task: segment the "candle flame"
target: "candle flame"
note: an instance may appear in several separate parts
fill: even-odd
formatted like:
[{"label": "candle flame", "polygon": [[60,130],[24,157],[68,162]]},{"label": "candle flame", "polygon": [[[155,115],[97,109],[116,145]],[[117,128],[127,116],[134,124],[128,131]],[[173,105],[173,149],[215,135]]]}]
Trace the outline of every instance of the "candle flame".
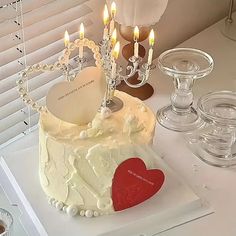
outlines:
[{"label": "candle flame", "polygon": [[83,38],[84,40],[84,24],[82,23],[80,24],[80,28],[79,33],[81,41]]},{"label": "candle flame", "polygon": [[134,40],[137,41],[138,41],[139,37],[139,30],[138,26],[135,26],[134,31]]},{"label": "candle flame", "polygon": [[64,36],[64,43],[65,47],[67,47],[70,41],[69,36],[69,34],[67,30],[66,29]]},{"label": "candle flame", "polygon": [[111,42],[113,46],[116,44],[117,36],[117,31],[115,28],[112,34],[111,41]]},{"label": "candle flame", "polygon": [[118,41],[115,45],[113,50],[112,55],[114,58],[115,59],[117,59],[119,55],[120,47],[120,42]]},{"label": "candle flame", "polygon": [[104,25],[108,25],[109,21],[109,14],[108,9],[106,3],[104,7],[103,17],[103,21]]},{"label": "candle flame", "polygon": [[154,35],[154,31],[153,28],[150,32],[149,37],[149,45],[152,47],[154,44],[155,39]]},{"label": "candle flame", "polygon": [[112,18],[115,18],[116,12],[116,3],[114,2],[112,2],[111,7],[111,12]]}]

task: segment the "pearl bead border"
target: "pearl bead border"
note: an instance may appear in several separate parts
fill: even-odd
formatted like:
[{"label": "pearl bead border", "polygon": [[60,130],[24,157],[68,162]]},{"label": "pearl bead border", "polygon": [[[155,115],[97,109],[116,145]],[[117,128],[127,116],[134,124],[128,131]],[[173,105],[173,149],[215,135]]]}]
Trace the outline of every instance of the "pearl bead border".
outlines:
[{"label": "pearl bead border", "polygon": [[97,217],[101,215],[103,215],[103,213],[99,213],[98,211],[89,209],[85,210],[81,209],[80,211],[79,208],[79,207],[75,205],[67,205],[60,201],[59,201],[52,197],[48,197],[48,201],[49,205],[53,206],[59,211],[61,211],[65,213],[69,216],[74,217],[77,215],[88,218]]},{"label": "pearl bead border", "polygon": [[38,103],[31,98],[27,90],[26,83],[25,83],[28,79],[28,75],[29,75],[35,72],[52,72],[56,70],[64,70],[64,65],[61,65],[58,61],[53,64],[35,64],[31,66],[29,66],[24,70],[19,73],[20,78],[16,81],[17,87],[17,89],[19,93],[21,98],[25,104],[31,106],[32,109],[37,111],[38,112],[46,111],[46,107],[44,106],[39,105]]}]

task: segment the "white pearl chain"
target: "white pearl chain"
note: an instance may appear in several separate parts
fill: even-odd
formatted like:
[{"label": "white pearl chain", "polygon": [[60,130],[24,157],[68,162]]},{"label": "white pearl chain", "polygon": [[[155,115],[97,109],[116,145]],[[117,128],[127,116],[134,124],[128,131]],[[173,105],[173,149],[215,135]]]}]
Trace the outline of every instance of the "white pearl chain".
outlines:
[{"label": "white pearl chain", "polygon": [[[63,51],[63,55],[59,57],[58,61],[57,61],[53,64],[35,64],[31,66],[29,66],[24,70],[19,73],[20,79],[16,81],[17,87],[18,85],[18,91],[22,100],[27,104],[25,105],[30,105],[33,110],[37,110],[39,112],[46,111],[46,107],[40,105],[30,97],[27,87],[25,82],[28,80],[28,75],[33,73],[36,72],[44,72],[46,71],[51,72],[57,70],[65,70],[65,66],[66,66],[70,56],[71,52],[80,47],[80,46],[84,46],[89,48],[93,53],[93,56],[95,60],[95,65],[100,68],[101,68],[102,64],[102,57],[99,51],[99,46],[94,43],[96,42],[86,39],[86,38],[82,40],[78,39],[73,42],[70,42],[68,46],[69,47],[64,50]],[[76,78],[76,75],[72,73],[72,77]]]},{"label": "white pearl chain", "polygon": [[25,83],[28,79],[28,75],[29,75],[35,72],[44,72],[46,71],[51,72],[57,70],[63,70],[63,67],[65,66],[61,65],[58,61],[53,64],[35,64],[31,66],[29,66],[24,70],[19,73],[20,79],[16,81],[18,91],[22,100],[27,104],[25,105],[30,105],[33,110],[37,110],[39,112],[46,111],[46,107],[44,106],[39,105],[38,103],[31,98],[27,90],[26,83]]},{"label": "white pearl chain", "polygon": [[102,67],[102,57],[99,51],[100,50],[99,46],[95,44],[95,42],[86,38],[82,39],[77,39],[73,42],[71,42],[69,43],[67,48],[63,50],[63,55],[59,57],[59,62],[62,64],[67,64],[67,63],[69,60],[70,54],[76,49],[82,46],[84,47],[88,47],[93,53],[93,56],[95,60],[95,65],[100,68]]}]

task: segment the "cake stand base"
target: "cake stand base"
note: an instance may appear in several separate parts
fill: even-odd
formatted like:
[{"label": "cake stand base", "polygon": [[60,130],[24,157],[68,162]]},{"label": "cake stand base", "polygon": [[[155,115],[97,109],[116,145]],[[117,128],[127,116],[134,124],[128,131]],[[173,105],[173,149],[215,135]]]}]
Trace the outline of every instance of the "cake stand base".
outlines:
[{"label": "cake stand base", "polygon": [[179,132],[185,132],[193,130],[201,126],[203,124],[202,123],[195,109],[193,108],[190,109],[190,112],[186,113],[174,112],[171,105],[168,106],[164,107],[157,111],[157,119],[160,124],[167,129]]}]

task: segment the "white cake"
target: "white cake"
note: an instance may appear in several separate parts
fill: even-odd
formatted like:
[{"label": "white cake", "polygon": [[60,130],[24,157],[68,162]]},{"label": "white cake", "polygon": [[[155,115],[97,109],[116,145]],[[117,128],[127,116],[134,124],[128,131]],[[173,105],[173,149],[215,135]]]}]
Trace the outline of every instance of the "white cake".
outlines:
[{"label": "white cake", "polygon": [[[109,109],[103,109],[96,116],[91,123],[85,126],[79,126],[64,122],[58,119],[49,112],[43,112],[40,117],[39,140],[39,170],[40,180],[43,190],[49,198],[49,203],[58,209],[64,211],[71,216],[78,214],[88,217],[114,213],[113,204],[111,194],[111,186],[114,173],[119,164],[129,158],[136,156],[137,150],[142,145],[148,145],[152,143],[155,127],[155,117],[151,110],[138,99],[130,96],[125,93],[117,91],[115,95],[123,101],[124,107],[119,112],[110,113]],[[148,159],[143,160],[148,168],[152,168],[152,161]]]}]

